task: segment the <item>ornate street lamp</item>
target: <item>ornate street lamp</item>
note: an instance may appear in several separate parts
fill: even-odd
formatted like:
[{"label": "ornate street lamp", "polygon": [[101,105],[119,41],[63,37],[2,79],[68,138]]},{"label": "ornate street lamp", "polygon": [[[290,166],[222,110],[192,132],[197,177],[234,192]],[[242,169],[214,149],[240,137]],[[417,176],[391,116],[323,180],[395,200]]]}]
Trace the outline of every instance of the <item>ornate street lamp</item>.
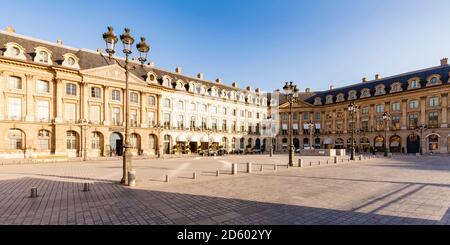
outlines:
[{"label": "ornate street lamp", "polygon": [[[130,71],[136,69],[136,66],[130,66],[129,61],[129,56],[133,53],[132,47],[134,40],[130,33],[130,29],[126,28],[124,33],[120,35],[120,39],[123,45],[123,52],[125,55],[125,63],[121,64],[119,60],[113,57],[118,39],[114,33],[114,29],[112,27],[108,27],[108,31],[102,35],[105,42],[106,48],[106,52],[109,56],[108,59],[103,56],[102,52],[99,52],[105,59],[109,64],[109,61],[113,61],[125,70],[126,79],[125,84],[124,109],[125,107],[125,139],[123,159],[123,176],[121,180],[121,184],[128,185],[128,172],[132,170],[132,155],[130,151],[131,143],[130,145],[130,140],[129,103],[129,92],[128,88],[129,84],[129,75]],[[142,67],[147,59],[147,55],[150,49],[148,45],[145,42],[145,38],[141,38],[141,42],[136,45],[136,47],[139,53],[139,61]]]},{"label": "ornate street lamp", "polygon": [[348,110],[351,115],[352,120],[351,135],[351,155],[350,160],[355,160],[355,140],[354,136],[355,130],[355,113],[359,110],[359,106],[355,105],[352,101],[348,106]]},{"label": "ornate street lamp", "polygon": [[385,147],[384,156],[388,156],[388,152],[389,150],[388,146],[387,133],[387,122],[390,120],[391,116],[388,112],[384,112],[383,114],[384,128],[385,138],[384,136]]},{"label": "ornate street lamp", "polygon": [[289,166],[293,166],[294,150],[293,140],[292,135],[292,105],[298,101],[299,91],[296,85],[294,85],[292,81],[290,83],[286,82],[284,88],[283,86],[284,95],[286,99],[289,103],[289,124],[288,122],[289,128],[289,163],[288,161]]},{"label": "ornate street lamp", "polygon": [[416,131],[420,133],[419,145],[420,149],[419,148],[420,155],[423,155],[422,143],[423,139],[422,136],[423,138],[423,132],[427,130],[428,129],[427,125],[423,124],[420,125],[415,128],[415,132]]},{"label": "ornate street lamp", "polygon": [[162,137],[161,133],[164,129],[164,127],[159,121],[157,124],[153,125],[153,127],[152,128],[158,132],[157,139],[157,146],[158,144],[157,151],[158,151],[157,154],[158,158],[161,158],[162,156],[162,147],[163,149],[162,141]]},{"label": "ornate street lamp", "polygon": [[311,121],[310,121],[305,124],[307,125],[309,132],[309,138],[310,148],[311,150],[315,148],[312,146],[316,143],[314,142],[313,141],[313,134],[314,128],[315,130],[314,123]]},{"label": "ornate street lamp", "polygon": [[80,127],[81,125],[83,136],[83,161],[86,161],[87,159],[87,147],[86,142],[87,144],[87,139],[86,130],[90,123],[87,119],[80,119],[79,122]]}]

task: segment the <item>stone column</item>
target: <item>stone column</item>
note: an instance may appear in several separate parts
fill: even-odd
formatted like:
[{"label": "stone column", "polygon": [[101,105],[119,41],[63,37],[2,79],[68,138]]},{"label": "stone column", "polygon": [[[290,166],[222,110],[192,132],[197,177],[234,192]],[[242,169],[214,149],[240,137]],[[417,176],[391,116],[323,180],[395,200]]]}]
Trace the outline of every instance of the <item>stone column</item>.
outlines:
[{"label": "stone column", "polygon": [[344,110],[343,113],[344,113],[343,132],[345,135],[350,130],[348,125],[349,123],[349,114],[348,110]]},{"label": "stone column", "polygon": [[371,131],[373,131],[371,130],[375,128],[375,123],[374,119],[375,121],[374,114],[374,104],[371,104],[369,107],[369,130]]},{"label": "stone column", "polygon": [[336,134],[336,119],[337,113],[336,115],[336,110],[333,110],[332,113],[332,133],[335,134]]},{"label": "stone column", "polygon": [[81,87],[82,87],[81,91],[82,91],[80,98],[81,109],[80,118],[81,119],[90,119],[89,114],[88,101],[90,96],[89,92],[89,88],[88,83],[83,80],[81,83]]},{"label": "stone column", "polygon": [[162,110],[161,112],[162,106],[162,102],[161,104],[162,99],[162,95],[157,95],[157,105],[156,103],[157,108],[156,119],[155,117],[156,124],[158,124],[162,125]]},{"label": "stone column", "polygon": [[426,124],[426,97],[424,96],[422,97],[420,97],[420,118],[419,123],[422,124]]},{"label": "stone column", "polygon": [[[443,93],[445,94],[441,94],[441,128],[447,128],[448,126],[448,93]],[[447,143],[447,138],[446,141],[445,139],[446,143]]]},{"label": "stone column", "polygon": [[141,111],[140,114],[141,128],[147,128],[148,126],[148,119],[146,114],[147,96],[147,94],[143,92],[141,92],[141,102],[140,106]]},{"label": "stone column", "polygon": [[6,76],[5,76],[3,71],[0,71],[0,85],[1,83],[0,92],[0,120],[2,120],[5,118],[5,114],[4,116],[6,106],[4,100],[5,102],[5,97],[4,92],[6,89]]},{"label": "stone column", "polygon": [[110,91],[109,86],[104,86],[104,90],[103,103],[104,101],[103,108],[103,112],[104,114],[103,121],[104,119],[103,124],[107,126],[108,126],[111,124],[111,120],[110,118],[111,116],[109,104],[110,100],[109,95],[110,95]]},{"label": "stone column", "polygon": [[35,82],[32,75],[27,75],[25,76],[26,80],[25,84],[26,88],[26,92],[25,111],[25,121],[29,122],[34,121],[35,117],[35,109],[33,96],[35,89]]},{"label": "stone column", "polygon": [[55,79],[54,81],[55,89],[54,94],[55,102],[54,100],[55,110],[55,120],[54,118],[55,123],[62,123],[63,121],[63,102],[62,98],[64,93],[64,85],[62,80],[60,79]]},{"label": "stone column", "polygon": [[407,130],[407,100],[405,99],[401,101],[401,130]]}]

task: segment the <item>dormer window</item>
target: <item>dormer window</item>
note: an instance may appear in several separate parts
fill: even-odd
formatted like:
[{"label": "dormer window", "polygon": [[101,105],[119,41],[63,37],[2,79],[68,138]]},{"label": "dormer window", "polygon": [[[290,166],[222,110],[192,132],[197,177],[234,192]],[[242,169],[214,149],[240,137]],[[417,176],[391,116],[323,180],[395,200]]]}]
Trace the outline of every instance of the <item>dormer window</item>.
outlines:
[{"label": "dormer window", "polygon": [[380,85],[376,87],[375,95],[377,96],[378,95],[384,95],[386,93],[384,85]]},{"label": "dormer window", "polygon": [[78,69],[80,69],[78,62],[79,60],[76,56],[70,53],[67,53],[63,55],[64,60],[62,64],[62,66]]},{"label": "dormer window", "polygon": [[326,104],[332,104],[333,102],[333,96],[331,95],[327,95],[326,98]]},{"label": "dormer window", "polygon": [[361,94],[360,98],[366,98],[371,96],[370,89],[366,88],[365,87],[362,91],[361,89]]},{"label": "dormer window", "polygon": [[320,97],[316,97],[314,101],[314,105],[322,105],[322,102]]},{"label": "dormer window", "polygon": [[185,89],[184,88],[184,84],[182,80],[178,80],[176,84],[176,89],[181,90]]},{"label": "dormer window", "polygon": [[393,93],[402,91],[401,83],[397,82],[396,82],[392,84],[391,87],[390,93]]},{"label": "dormer window", "polygon": [[414,79],[410,79],[408,82],[409,84],[408,89],[416,89],[421,87],[420,84],[420,79],[418,78],[412,78]]},{"label": "dormer window", "polygon": [[10,57],[12,58],[26,60],[25,54],[25,50],[23,47],[16,43],[10,42],[12,43],[9,43],[5,44],[5,48],[6,50],[3,55],[6,57]]},{"label": "dormer window", "polygon": [[337,102],[341,102],[345,101],[344,94],[341,93],[337,95],[336,103]]},{"label": "dormer window", "polygon": [[440,76],[438,75],[433,75],[428,78],[427,86],[431,86],[441,84]]},{"label": "dormer window", "polygon": [[163,84],[161,84],[165,87],[172,87],[171,84],[171,79],[167,76],[166,75],[163,79]]},{"label": "dormer window", "polygon": [[356,97],[357,92],[355,90],[351,90],[350,92],[349,90],[348,96],[348,100],[353,100],[357,99],[357,95]]},{"label": "dormer window", "polygon": [[51,51],[46,48],[42,47],[38,47],[34,49],[36,50],[35,51],[36,55],[34,59],[35,62],[43,63],[45,64],[52,65],[51,56]]}]

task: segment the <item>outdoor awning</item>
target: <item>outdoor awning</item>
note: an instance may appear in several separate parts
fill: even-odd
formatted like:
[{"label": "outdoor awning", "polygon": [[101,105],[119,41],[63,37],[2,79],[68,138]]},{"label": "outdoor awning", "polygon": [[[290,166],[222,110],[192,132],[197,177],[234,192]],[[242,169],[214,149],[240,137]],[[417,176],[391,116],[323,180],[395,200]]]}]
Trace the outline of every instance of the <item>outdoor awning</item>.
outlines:
[{"label": "outdoor awning", "polygon": [[186,142],[187,140],[185,135],[179,135],[176,140],[178,142]]},{"label": "outdoor awning", "polygon": [[203,143],[208,143],[209,141],[209,139],[207,135],[204,135],[201,139],[200,141]]},{"label": "outdoor awning", "polygon": [[323,144],[328,145],[329,144],[333,144],[333,140],[330,138],[325,138]]},{"label": "outdoor awning", "polygon": [[219,136],[215,136],[213,139],[213,143],[221,143],[222,139],[223,138]]},{"label": "outdoor awning", "polygon": [[190,135],[190,141],[193,142],[198,142],[199,141],[197,136],[196,135],[192,135],[191,137]]}]

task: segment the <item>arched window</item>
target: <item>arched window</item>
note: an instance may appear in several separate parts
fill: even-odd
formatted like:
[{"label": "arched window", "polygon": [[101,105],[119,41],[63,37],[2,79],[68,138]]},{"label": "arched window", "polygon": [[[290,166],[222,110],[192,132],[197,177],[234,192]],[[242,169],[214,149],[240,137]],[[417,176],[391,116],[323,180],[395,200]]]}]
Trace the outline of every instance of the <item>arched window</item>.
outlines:
[{"label": "arched window", "polygon": [[231,144],[233,145],[231,145],[232,149],[236,149],[236,138],[233,137],[232,140]]},{"label": "arched window", "polygon": [[130,142],[131,148],[136,149],[140,148],[139,147],[139,135],[135,133],[131,133],[133,134],[130,134]]},{"label": "arched window", "polygon": [[38,55],[38,61],[44,63],[48,63],[49,56],[47,52],[45,51],[40,51]]},{"label": "arched window", "polygon": [[23,149],[24,145],[23,146],[24,140],[24,136],[22,131],[18,129],[10,129],[8,132],[8,136],[10,149],[15,150],[19,150]]},{"label": "arched window", "polygon": [[357,99],[357,95],[356,97],[357,92],[355,90],[351,90],[350,92],[349,90],[348,96],[348,100],[353,100]]},{"label": "arched window", "polygon": [[171,102],[170,99],[165,98],[163,101],[163,107],[168,108],[172,107],[171,106]]},{"label": "arched window", "polygon": [[326,98],[326,104],[332,104],[333,102],[333,95],[327,95]]},{"label": "arched window", "polygon": [[379,85],[376,87],[375,94],[376,95],[384,95],[386,93],[385,90],[385,86],[383,85]]},{"label": "arched window", "polygon": [[91,144],[91,148],[96,150],[101,148],[101,133],[97,132],[92,132],[91,139],[92,143]]},{"label": "arched window", "polygon": [[48,150],[50,147],[50,132],[47,130],[46,130],[43,129],[38,131],[38,136],[37,149],[44,150]]},{"label": "arched window", "polygon": [[396,82],[392,84],[391,87],[390,93],[393,93],[402,91],[401,83],[397,82]]},{"label": "arched window", "polygon": [[314,100],[314,105],[322,105],[322,101],[320,97],[316,97]]},{"label": "arched window", "polygon": [[335,97],[337,97],[336,102],[341,102],[345,101],[344,94],[342,93],[339,94]]},{"label": "arched window", "polygon": [[366,98],[371,96],[370,91],[370,89],[369,88],[365,88],[361,90],[361,94],[360,98]]},{"label": "arched window", "polygon": [[70,150],[74,150],[77,149],[78,144],[78,140],[77,133],[74,131],[67,131],[66,134],[66,148]]}]

